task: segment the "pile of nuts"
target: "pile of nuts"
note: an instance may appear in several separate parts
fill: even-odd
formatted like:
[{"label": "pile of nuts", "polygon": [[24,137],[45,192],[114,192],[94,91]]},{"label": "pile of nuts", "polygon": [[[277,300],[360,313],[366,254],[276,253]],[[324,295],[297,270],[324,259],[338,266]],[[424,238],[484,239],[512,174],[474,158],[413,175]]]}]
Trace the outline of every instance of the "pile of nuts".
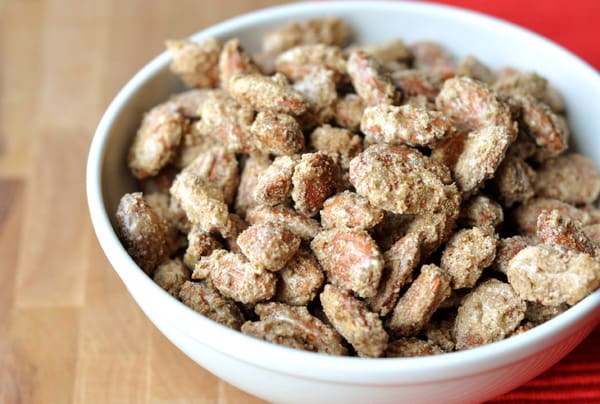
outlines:
[{"label": "pile of nuts", "polygon": [[349,30],[343,21],[333,17],[291,23],[264,36],[262,52],[250,56],[235,38],[223,43],[215,39],[166,41],[173,58],[170,70],[192,88],[147,111],[130,148],[128,164],[142,191],[123,195],[116,213],[118,235],[131,257],[162,288],[202,315],[250,336],[294,348],[330,354],[369,357],[403,357],[429,355],[476,347],[521,333],[565,311],[600,286],[600,212],[593,205],[600,191],[600,177],[590,159],[567,151],[569,135],[562,99],[541,75],[508,68],[493,70],[471,55],[458,63],[438,44],[426,40],[408,45],[398,38],[382,44],[345,46]]}]

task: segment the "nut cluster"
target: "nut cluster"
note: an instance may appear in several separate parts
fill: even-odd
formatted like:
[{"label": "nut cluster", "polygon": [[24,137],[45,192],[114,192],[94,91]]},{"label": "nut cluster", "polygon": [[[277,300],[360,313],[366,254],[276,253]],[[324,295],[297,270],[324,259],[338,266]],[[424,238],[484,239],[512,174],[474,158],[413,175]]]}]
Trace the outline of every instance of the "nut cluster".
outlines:
[{"label": "nut cluster", "polygon": [[337,17],[291,23],[264,36],[262,52],[250,55],[235,38],[223,43],[215,39],[166,41],[173,58],[170,70],[192,89],[172,96],[146,113],[129,150],[128,164],[141,189],[123,196],[115,213],[119,237],[134,261],[166,291],[206,317],[250,336],[294,348],[323,353],[367,357],[412,357],[468,349],[519,334],[563,312],[600,286],[600,211],[593,207],[600,191],[600,176],[589,159],[567,150],[569,136],[564,105],[556,90],[539,74],[506,68],[495,71],[471,55],[458,63],[438,43],[424,41],[408,44],[398,38],[381,44],[347,46],[349,28]]}]

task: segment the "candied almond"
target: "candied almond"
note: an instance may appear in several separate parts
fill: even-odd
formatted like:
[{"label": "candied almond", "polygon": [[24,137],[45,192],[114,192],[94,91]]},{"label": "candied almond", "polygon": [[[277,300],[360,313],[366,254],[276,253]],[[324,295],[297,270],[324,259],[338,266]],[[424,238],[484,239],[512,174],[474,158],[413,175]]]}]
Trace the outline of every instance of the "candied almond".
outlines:
[{"label": "candied almond", "polygon": [[460,61],[457,67],[456,74],[459,76],[467,76],[479,81],[484,82],[488,84],[493,84],[496,80],[496,76],[492,69],[472,55],[468,55],[467,57]]},{"label": "candied almond", "polygon": [[[439,307],[439,311],[445,310],[446,311],[450,310],[451,311],[458,308],[468,293],[472,289],[453,289],[450,294],[447,298],[443,300]],[[447,312],[443,314],[448,314]]]},{"label": "candied almond", "polygon": [[157,266],[168,255],[168,240],[169,228],[167,224],[144,198],[141,192],[122,195],[116,213],[116,225],[119,238],[130,256],[147,274],[152,274]]},{"label": "candied almond", "polygon": [[235,205],[235,209],[238,214],[245,216],[247,210],[260,204],[255,199],[256,186],[261,175],[265,170],[267,170],[271,163],[270,159],[264,154],[255,153],[248,156],[243,165],[242,171],[236,197]]},{"label": "candied almond", "polygon": [[420,260],[420,248],[422,239],[422,235],[418,233],[409,233],[400,239],[389,249],[383,254],[384,262],[384,266],[381,279],[379,283],[377,294],[371,298],[366,300],[371,310],[383,316],[385,316],[392,311],[396,304],[403,286],[408,282],[412,280],[412,274],[413,270],[418,264]]},{"label": "candied almond", "polygon": [[180,142],[179,147],[172,161],[172,165],[176,168],[180,170],[189,165],[198,155],[218,145],[224,145],[221,141],[210,136],[205,130],[205,128],[201,128],[198,120],[189,126],[189,130],[184,134]]},{"label": "candied almond", "polygon": [[383,104],[365,108],[361,122],[361,130],[365,135],[365,140],[370,143],[406,144],[412,146],[428,146],[440,142],[446,135],[450,126],[450,122],[442,113],[421,107],[411,105],[395,106]]},{"label": "candied almond", "polygon": [[498,272],[506,274],[506,269],[511,259],[522,250],[526,247],[536,245],[538,242],[533,236],[527,236],[517,235],[512,237],[502,238],[498,241],[495,259],[492,264],[491,268]]},{"label": "candied almond", "polygon": [[233,225],[229,216],[228,206],[224,201],[223,193],[218,188],[199,177],[187,172],[182,172],[176,178],[170,190],[171,194],[184,210],[188,219],[195,225],[207,232],[213,232],[218,231],[225,237],[231,236],[233,229]]},{"label": "candied almond", "polygon": [[167,40],[165,46],[173,56],[173,60],[169,67],[172,72],[177,75],[188,85],[194,87],[215,87],[219,84],[218,69],[218,62],[221,49],[221,43],[217,40],[213,38],[207,38],[198,43],[186,39],[180,40]]},{"label": "candied almond", "polygon": [[177,108],[182,113],[184,117],[196,119],[200,118],[200,112],[202,105],[216,93],[220,93],[221,90],[202,88],[200,89],[195,88],[174,94],[169,97],[169,102]]},{"label": "candied almond", "polygon": [[499,341],[512,333],[520,323],[524,316],[526,305],[519,297],[511,285],[495,279],[490,279],[476,286],[466,297],[458,310],[454,328],[454,335],[456,342],[456,349],[461,350],[473,348],[488,343]]},{"label": "candied almond", "polygon": [[175,228],[181,233],[186,234],[190,232],[193,226],[191,221],[187,217],[186,213],[174,196],[170,196],[169,200],[168,213],[170,221]]},{"label": "candied almond", "polygon": [[410,97],[423,96],[429,101],[433,102],[439,93],[442,85],[438,81],[428,76],[423,71],[414,69],[406,69],[392,72],[391,77],[394,84],[406,95]]},{"label": "candied almond", "polygon": [[446,138],[433,148],[430,156],[432,160],[444,165],[450,169],[454,169],[460,156],[464,150],[467,139],[467,133],[463,131],[451,131]]},{"label": "candied almond", "polygon": [[197,176],[221,190],[226,204],[233,202],[239,182],[239,175],[238,162],[235,155],[222,146],[215,146],[200,153],[183,171]]},{"label": "candied almond", "polygon": [[259,111],[264,111],[279,112],[294,115],[299,115],[306,111],[308,104],[303,95],[288,84],[283,84],[276,79],[258,74],[234,75],[230,80],[228,88],[230,95],[243,105],[249,106]]},{"label": "candied almond", "polygon": [[495,91],[500,94],[528,94],[542,101],[546,93],[548,84],[546,79],[534,72],[528,71],[524,72],[516,72],[512,74],[504,76],[498,79],[493,85]]},{"label": "candied almond", "polygon": [[224,45],[220,54],[218,64],[219,78],[222,87],[226,89],[230,78],[237,74],[249,74],[260,73],[260,69],[255,63],[250,55],[244,50],[240,44],[239,39],[234,38],[227,41]]},{"label": "candied almond", "polygon": [[517,139],[512,143],[507,152],[507,156],[513,156],[520,159],[527,160],[536,155],[538,148],[532,139],[520,128],[518,132]]},{"label": "candied almond", "polygon": [[498,167],[502,162],[513,139],[512,135],[505,127],[499,126],[487,126],[469,133],[465,141],[463,149],[456,163],[452,169],[453,176],[459,189],[463,192],[470,193],[476,190],[482,185],[484,181],[494,176]]},{"label": "candied almond", "polygon": [[492,181],[499,201],[506,207],[510,207],[518,202],[523,203],[535,195],[534,185],[536,176],[536,172],[521,158],[508,154],[499,166]]},{"label": "candied almond", "polygon": [[425,213],[418,215],[411,221],[407,227],[407,232],[415,232],[423,235],[423,239],[421,247],[421,252],[422,258],[427,258],[442,244],[448,240],[454,229],[459,212],[460,202],[460,194],[453,194],[436,207],[436,213]]},{"label": "candied almond", "polygon": [[595,223],[583,227],[582,230],[586,237],[591,241],[598,247],[600,247],[600,223]]},{"label": "candied almond", "polygon": [[443,202],[457,193],[456,188],[451,182],[449,174],[446,167],[430,159],[416,150],[400,145],[393,145],[378,144],[369,147],[351,161],[349,171],[350,181],[355,188],[357,193],[365,197],[374,205],[397,214],[414,214],[430,212],[441,206]]},{"label": "candied almond", "polygon": [[276,293],[273,299],[287,304],[297,306],[306,305],[314,299],[325,278],[324,274],[316,260],[310,253],[303,251],[298,251],[294,257],[291,258],[281,270],[277,272],[278,279]]},{"label": "candied almond", "polygon": [[161,218],[168,222],[169,217],[168,216],[169,198],[168,189],[167,187],[167,192],[152,192],[143,194],[143,198],[157,214]]},{"label": "candied almond", "polygon": [[366,230],[372,228],[383,219],[383,210],[371,205],[367,199],[355,193],[348,191],[344,191],[333,196],[326,200],[321,211],[321,223],[324,228],[330,228],[341,227],[352,228],[360,230]]},{"label": "candied almond", "polygon": [[377,60],[361,50],[357,50],[352,52],[349,56],[347,64],[347,70],[357,94],[363,99],[366,105],[371,106],[383,103],[390,104],[394,104],[398,102],[402,94],[397,92],[389,76],[383,70]]},{"label": "candied almond", "polygon": [[361,50],[377,60],[380,64],[385,65],[392,62],[398,63],[401,62],[407,63],[411,61],[412,57],[412,52],[402,40],[398,38],[379,43],[355,46],[351,46],[347,51]]},{"label": "candied almond", "polygon": [[322,68],[315,68],[305,76],[294,84],[293,88],[302,94],[305,98],[309,105],[308,110],[299,118],[302,122],[303,128],[309,128],[317,124],[321,124],[330,121],[334,115],[334,104],[338,97],[334,73],[330,70]]},{"label": "candied almond", "polygon": [[276,271],[280,269],[294,256],[300,245],[300,238],[285,226],[281,224],[270,222],[252,224],[237,237],[237,242],[241,250],[248,259],[256,266],[261,266],[270,271]]},{"label": "candied almond", "polygon": [[590,219],[590,223],[600,223],[600,209],[593,204],[587,204],[579,207],[580,210],[585,212],[589,215]]},{"label": "candied almond", "polygon": [[167,261],[159,265],[154,272],[153,277],[153,281],[170,294],[175,297],[178,297],[180,289],[184,282],[190,279],[190,272],[183,264],[180,258],[176,258]]},{"label": "candied almond", "polygon": [[309,74],[316,68],[322,68],[330,70],[334,73],[335,82],[341,82],[346,74],[346,62],[343,53],[339,47],[322,44],[310,44],[308,45],[303,45],[292,48],[280,54],[277,58],[275,64],[277,71],[282,73],[291,80],[295,81],[303,78]]},{"label": "candied almond", "polygon": [[311,248],[321,266],[326,273],[328,281],[337,286],[354,292],[361,297],[372,297],[376,294],[383,268],[383,259],[377,245],[366,231],[340,228],[335,229],[325,230],[316,235],[311,244]]},{"label": "candied almond", "polygon": [[550,85],[548,85],[542,101],[548,105],[552,110],[554,112],[558,114],[564,114],[566,108],[565,103],[560,93],[557,89]]},{"label": "candied almond", "polygon": [[320,299],[324,312],[329,320],[335,328],[354,348],[360,357],[378,357],[382,356],[387,345],[388,336],[378,315],[369,311],[365,303],[355,298],[348,292],[328,284],[320,295]]},{"label": "candied almond", "polygon": [[544,305],[539,303],[533,302],[526,302],[527,306],[525,313],[525,319],[532,322],[539,323],[547,321],[566,311],[570,307],[566,304],[552,305]]},{"label": "candied almond", "polygon": [[251,303],[255,303],[269,299],[275,294],[276,282],[276,276],[262,267],[254,265],[246,260],[242,255],[222,250],[215,250],[210,256],[204,257],[198,262],[192,275],[192,279],[201,279],[208,277],[221,294],[238,302],[246,304]]},{"label": "candied almond", "polygon": [[452,314],[439,320],[435,319],[430,320],[424,327],[423,332],[428,341],[439,347],[446,352],[450,352],[454,350],[455,346],[455,342],[453,334],[456,313],[453,310]]},{"label": "candied almond", "polygon": [[289,156],[280,156],[275,159],[269,167],[260,174],[258,181],[254,190],[254,199],[259,203],[273,206],[285,202],[291,195],[293,186],[292,179],[293,174],[297,161]]},{"label": "candied almond", "polygon": [[474,287],[484,269],[492,264],[495,258],[498,235],[489,227],[484,228],[480,227],[472,227],[474,228],[458,230],[449,240],[442,255],[440,266],[452,277],[451,284],[453,289],[468,288]]},{"label": "candied almond", "polygon": [[408,227],[415,218],[415,215],[401,215],[392,213],[384,210],[384,215],[382,220],[370,231],[374,240],[376,241],[382,251],[385,251],[389,249],[401,238],[406,235]]},{"label": "candied almond", "polygon": [[530,330],[539,325],[539,323],[530,321],[529,321],[525,319],[515,328],[515,330],[506,337],[510,337],[518,335]]},{"label": "candied almond", "polygon": [[575,153],[571,153],[552,159],[546,160],[537,172],[536,180],[534,184],[535,190],[539,196],[544,197],[558,199],[564,202],[575,204],[580,204],[591,203],[597,199],[600,192],[600,175],[597,170],[593,161],[581,155]]},{"label": "candied almond", "polygon": [[561,216],[558,210],[549,211],[545,210],[540,213],[537,219],[537,236],[541,242],[547,245],[560,247],[595,256],[595,251],[596,247],[592,241],[590,241],[577,224],[567,217]]},{"label": "candied almond", "polygon": [[516,134],[516,126],[513,122],[510,112],[506,104],[499,100],[491,89],[483,83],[464,76],[449,79],[445,81],[436,99],[436,104],[439,110],[450,118],[460,130],[479,130],[488,126],[500,127],[510,134],[510,141],[513,141]]},{"label": "candied almond", "polygon": [[350,93],[337,99],[333,106],[334,110],[334,118],[337,124],[349,130],[355,131],[359,129],[362,115],[365,108],[365,105],[362,99],[358,94]]},{"label": "candied almond", "polygon": [[588,295],[600,286],[600,264],[589,255],[571,250],[562,250],[541,244],[534,246],[526,247],[511,259],[506,270],[508,279],[514,289],[522,299],[536,302],[546,305],[557,305],[563,303],[573,305]]},{"label": "candied almond", "polygon": [[196,264],[202,256],[208,256],[215,250],[221,248],[220,243],[210,234],[197,227],[192,227],[191,231],[187,235],[188,245],[183,257],[183,261],[186,267],[193,270]]},{"label": "candied almond", "polygon": [[202,135],[211,137],[221,142],[230,151],[236,153],[253,151],[255,147],[252,141],[252,135],[250,131],[250,127],[254,118],[254,111],[249,107],[240,104],[232,98],[226,98],[217,96],[213,96],[211,99],[203,104],[201,110],[201,120],[195,124],[197,131]]},{"label": "candied almond", "polygon": [[560,154],[567,149],[570,134],[564,118],[552,112],[550,108],[545,104],[539,101],[529,94],[515,94],[510,96],[510,102],[518,106],[521,112],[520,121],[520,125],[531,138],[533,138],[536,144],[539,148],[538,155],[538,160],[543,160],[549,157],[554,157]]},{"label": "candied almond", "polygon": [[179,294],[179,299],[187,306],[210,319],[235,330],[239,330],[244,320],[242,313],[232,300],[223,296],[206,281],[196,282],[186,281],[181,287]]},{"label": "candied almond", "polygon": [[147,177],[139,181],[140,188],[146,197],[151,194],[168,194],[170,188],[175,177],[178,172],[176,168],[171,165],[167,165],[167,166],[160,170],[155,176]]},{"label": "candied almond", "polygon": [[294,117],[284,113],[277,113],[268,111],[264,111],[258,113],[250,129],[258,148],[264,151],[279,155],[289,155],[301,152],[304,148],[304,137],[301,127]]},{"label": "candied almond", "polygon": [[267,341],[294,348],[334,355],[347,355],[347,350],[343,344],[343,339],[334,329],[310,314],[306,307],[298,306],[291,306],[281,303],[270,302],[258,304],[255,309],[261,320],[243,324],[241,330],[244,334]]},{"label": "candied almond", "polygon": [[237,214],[230,214],[230,219],[233,225],[233,231],[231,236],[225,238],[225,242],[227,247],[230,251],[235,253],[242,254],[241,249],[237,242],[239,236],[245,229],[249,227],[248,223]]},{"label": "candied almond", "polygon": [[311,44],[319,44],[340,46],[344,44],[349,32],[346,23],[337,17],[327,17],[323,18],[314,18],[299,22],[297,21],[292,21],[285,26],[266,33],[263,37],[262,48],[264,52],[274,54],[279,53],[296,46]]},{"label": "candied almond", "polygon": [[438,43],[430,41],[419,41],[411,45],[410,48],[414,57],[413,63],[415,68],[424,71],[429,75],[438,79],[444,80],[454,76],[456,67],[455,63],[451,55]]},{"label": "candied almond", "polygon": [[188,122],[173,103],[163,103],[153,108],[145,114],[129,151],[128,163],[132,173],[136,178],[141,179],[158,174],[161,169],[174,159],[183,135],[188,131]]},{"label": "candied almond", "polygon": [[318,151],[323,152],[331,156],[340,163],[341,168],[348,169],[350,160],[362,151],[362,140],[360,136],[347,129],[334,127],[326,124],[314,129],[310,136],[310,141],[311,147]]},{"label": "candied almond", "polygon": [[504,214],[502,206],[494,200],[484,195],[476,195],[461,205],[461,209],[458,219],[459,223],[466,227],[485,226],[491,226],[497,229],[504,221]]},{"label": "candied almond", "polygon": [[503,77],[494,83],[494,88],[498,93],[510,95],[517,94],[528,94],[534,97],[538,100],[546,104],[556,113],[563,113],[565,108],[564,102],[556,89],[551,86],[545,78],[534,72],[528,71],[520,72]]},{"label": "candied almond", "polygon": [[511,212],[511,218],[517,233],[524,235],[533,235],[536,233],[538,216],[542,211],[546,210],[550,211],[556,209],[561,215],[579,223],[584,226],[590,224],[592,221],[590,214],[584,210],[579,209],[574,206],[556,199],[542,198],[533,198],[518,207]]},{"label": "candied almond", "polygon": [[325,200],[337,190],[339,183],[339,167],[330,156],[321,152],[303,154],[300,161],[295,167],[292,178],[293,188],[291,196],[294,201],[296,210],[309,216],[313,216],[318,213],[322,207]]},{"label": "candied almond", "polygon": [[388,343],[384,356],[387,357],[417,357],[435,355],[444,353],[444,351],[438,346],[432,342],[423,340],[413,337],[408,337],[406,338],[401,338]]},{"label": "candied almond", "polygon": [[179,234],[178,229],[179,224],[178,219],[172,212],[170,208],[171,199],[168,193],[150,193],[142,196],[146,202],[159,217],[159,219],[167,224],[166,234],[165,234],[167,245],[166,255],[170,256],[183,246],[185,246],[185,239]]},{"label": "candied almond", "polygon": [[444,270],[433,264],[421,266],[421,271],[417,278],[412,282],[407,290],[399,299],[387,324],[388,328],[393,335],[398,336],[415,336],[431,318],[433,314],[438,308],[442,301],[449,296],[451,290],[450,285],[451,277]]},{"label": "candied almond", "polygon": [[304,214],[284,205],[280,205],[273,207],[264,205],[260,205],[247,212],[246,218],[250,224],[261,222],[275,222],[282,223],[296,234],[303,239],[312,239],[320,231],[320,226],[318,222]]}]

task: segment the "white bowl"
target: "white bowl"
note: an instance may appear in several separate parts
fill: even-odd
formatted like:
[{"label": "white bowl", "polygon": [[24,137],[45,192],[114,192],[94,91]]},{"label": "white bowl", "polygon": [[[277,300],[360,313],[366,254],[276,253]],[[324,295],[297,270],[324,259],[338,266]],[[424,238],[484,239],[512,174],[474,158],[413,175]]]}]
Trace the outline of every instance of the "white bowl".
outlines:
[{"label": "white bowl", "polygon": [[[201,366],[241,389],[269,401],[290,403],[319,402],[361,403],[366,402],[478,402],[511,390],[544,371],[562,358],[587,336],[600,320],[600,290],[594,293],[560,316],[521,335],[476,349],[423,358],[373,359],[335,357],[289,349],[245,336],[204,318],[167,294],[140,270],[121,245],[114,230],[114,213],[121,194],[134,190],[134,183],[126,167],[126,152],[144,111],[181,89],[180,82],[168,72],[169,54],[162,53],[137,73],[118,94],[102,117],[92,142],[87,167],[87,195],[93,225],[104,252],[135,300],[157,327],[178,347]],[[285,24],[290,20],[329,15],[341,16],[351,27],[356,41],[373,42],[399,37],[409,42],[420,39],[432,39],[440,42],[458,58],[471,53],[493,67],[509,65],[536,71],[546,77],[562,94],[568,107],[568,118],[579,150],[600,163],[600,115],[597,102],[600,98],[600,77],[594,69],[562,48],[535,34],[508,23],[475,13],[449,7],[422,3],[392,2],[325,2],[297,4],[262,10],[226,21],[194,35],[195,40],[210,36],[222,39],[238,36],[246,48],[252,51],[259,48],[261,35],[268,29]]]}]

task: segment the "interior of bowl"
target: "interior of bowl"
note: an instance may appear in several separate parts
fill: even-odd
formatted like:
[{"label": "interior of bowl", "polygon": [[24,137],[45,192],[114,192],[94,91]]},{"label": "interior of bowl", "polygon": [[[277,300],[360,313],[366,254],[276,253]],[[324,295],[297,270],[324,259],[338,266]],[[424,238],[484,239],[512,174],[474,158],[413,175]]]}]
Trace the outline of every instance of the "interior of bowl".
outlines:
[{"label": "interior of bowl", "polygon": [[[440,376],[458,364],[463,364],[466,372],[468,367],[486,360],[502,361],[502,353],[512,350],[521,352],[523,357],[549,334],[567,330],[580,322],[584,316],[594,316],[594,322],[599,320],[600,292],[596,292],[571,310],[525,334],[469,351],[446,354],[442,365],[438,358],[424,358],[389,360],[327,357],[280,347],[244,336],[203,318],[172,298],[152,282],[133,262],[121,246],[111,225],[120,196],[136,188],[126,166],[127,149],[145,111],[183,88],[179,80],[168,72],[169,55],[163,53],[147,65],[121,90],[104,115],[93,140],[88,163],[88,199],[95,229],[106,254],[129,288],[144,288],[156,310],[162,311],[177,326],[192,334],[202,335],[203,342],[219,350],[227,342],[229,354],[251,361],[259,361],[266,356],[278,355],[288,371],[309,372],[317,366],[331,371],[331,378],[336,378],[335,371],[344,368],[345,372],[339,379],[348,381],[369,371],[381,378],[387,372],[410,375],[417,369],[424,371],[437,368]],[[302,3],[265,10],[236,18],[193,35],[194,40],[212,36],[223,40],[237,36],[249,51],[259,50],[262,33],[289,21],[333,14],[344,19],[351,27],[354,41],[362,43],[380,42],[398,37],[408,42],[424,39],[439,41],[458,59],[471,53],[492,67],[513,66],[520,69],[533,70],[546,77],[565,99],[569,124],[580,151],[600,164],[600,147],[597,134],[600,127],[600,116],[597,112],[597,101],[600,97],[600,78],[592,68],[563,49],[532,33],[495,19],[453,8],[422,3],[396,2],[357,2],[347,3],[326,2],[322,3]],[[400,363],[411,360],[410,370]]]}]

